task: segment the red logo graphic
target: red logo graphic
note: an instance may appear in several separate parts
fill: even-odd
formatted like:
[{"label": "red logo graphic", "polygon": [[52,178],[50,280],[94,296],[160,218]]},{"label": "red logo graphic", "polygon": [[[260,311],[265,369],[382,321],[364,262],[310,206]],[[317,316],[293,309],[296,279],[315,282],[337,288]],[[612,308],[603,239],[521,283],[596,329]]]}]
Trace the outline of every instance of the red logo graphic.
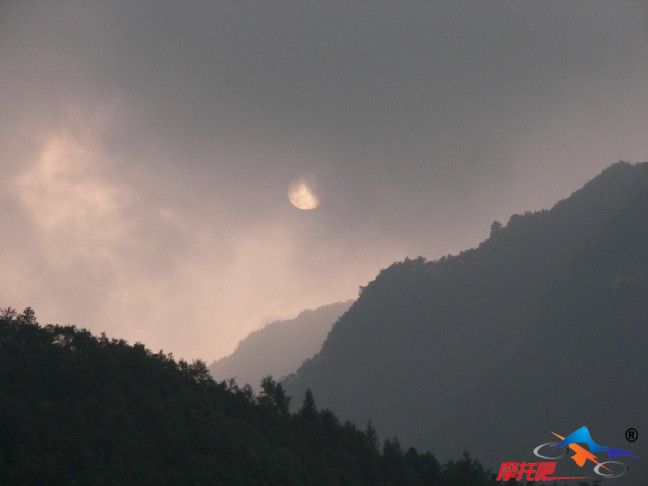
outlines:
[{"label": "red logo graphic", "polygon": [[556,461],[544,461],[531,463],[521,462],[502,462],[497,479],[497,481],[507,481],[513,479],[517,481],[553,481],[579,479],[587,479],[583,476],[571,477],[552,476],[556,469]]}]

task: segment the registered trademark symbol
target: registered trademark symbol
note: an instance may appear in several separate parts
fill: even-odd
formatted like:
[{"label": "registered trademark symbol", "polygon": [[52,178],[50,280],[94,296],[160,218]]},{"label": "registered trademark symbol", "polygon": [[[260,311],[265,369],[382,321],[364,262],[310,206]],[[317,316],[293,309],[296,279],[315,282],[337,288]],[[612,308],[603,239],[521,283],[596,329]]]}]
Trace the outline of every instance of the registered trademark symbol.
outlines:
[{"label": "registered trademark symbol", "polygon": [[632,427],[626,430],[625,435],[627,441],[631,442],[635,442],[638,438],[638,430]]}]

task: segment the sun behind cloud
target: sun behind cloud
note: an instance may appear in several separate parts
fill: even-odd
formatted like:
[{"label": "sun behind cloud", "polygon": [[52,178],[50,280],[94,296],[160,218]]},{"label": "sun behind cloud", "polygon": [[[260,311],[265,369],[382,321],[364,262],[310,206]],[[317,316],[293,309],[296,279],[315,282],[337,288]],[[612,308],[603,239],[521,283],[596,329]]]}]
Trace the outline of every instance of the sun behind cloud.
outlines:
[{"label": "sun behind cloud", "polygon": [[315,177],[310,174],[306,175],[302,175],[293,180],[288,187],[287,195],[292,205],[301,210],[311,210],[317,208],[320,204],[320,196],[317,190],[317,183]]}]

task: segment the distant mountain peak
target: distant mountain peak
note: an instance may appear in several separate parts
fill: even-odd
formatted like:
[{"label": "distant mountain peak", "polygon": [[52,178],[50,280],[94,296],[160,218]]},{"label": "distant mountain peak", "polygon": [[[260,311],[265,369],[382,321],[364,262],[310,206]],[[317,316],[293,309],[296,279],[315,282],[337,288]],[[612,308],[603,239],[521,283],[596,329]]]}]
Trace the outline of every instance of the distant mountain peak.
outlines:
[{"label": "distant mountain peak", "polygon": [[248,383],[254,387],[258,387],[261,379],[268,375],[280,378],[296,370],[302,362],[316,353],[336,320],[347,311],[353,301],[339,302],[301,311],[295,318],[271,322],[262,328],[251,333],[239,343],[235,351],[230,355],[216,361],[209,366],[212,376],[219,380],[233,378],[241,385]]}]

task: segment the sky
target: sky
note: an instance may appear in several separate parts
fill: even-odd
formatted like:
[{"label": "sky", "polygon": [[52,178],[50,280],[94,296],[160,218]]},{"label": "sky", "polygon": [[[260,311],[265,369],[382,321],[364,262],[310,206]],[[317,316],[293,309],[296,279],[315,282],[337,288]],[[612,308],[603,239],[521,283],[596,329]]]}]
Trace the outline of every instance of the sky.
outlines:
[{"label": "sky", "polygon": [[[239,340],[268,321],[295,316],[300,310],[350,298],[382,268],[407,256],[433,259],[471,247],[486,237],[492,220],[507,221],[510,214],[550,207],[615,161],[648,161],[648,2],[545,1],[435,2],[115,2],[0,2],[0,252],[0,306],[34,307],[41,322],[70,323],[189,359],[214,359],[230,353]],[[304,212],[289,203],[288,185],[304,178],[318,183],[318,207]]]}]

